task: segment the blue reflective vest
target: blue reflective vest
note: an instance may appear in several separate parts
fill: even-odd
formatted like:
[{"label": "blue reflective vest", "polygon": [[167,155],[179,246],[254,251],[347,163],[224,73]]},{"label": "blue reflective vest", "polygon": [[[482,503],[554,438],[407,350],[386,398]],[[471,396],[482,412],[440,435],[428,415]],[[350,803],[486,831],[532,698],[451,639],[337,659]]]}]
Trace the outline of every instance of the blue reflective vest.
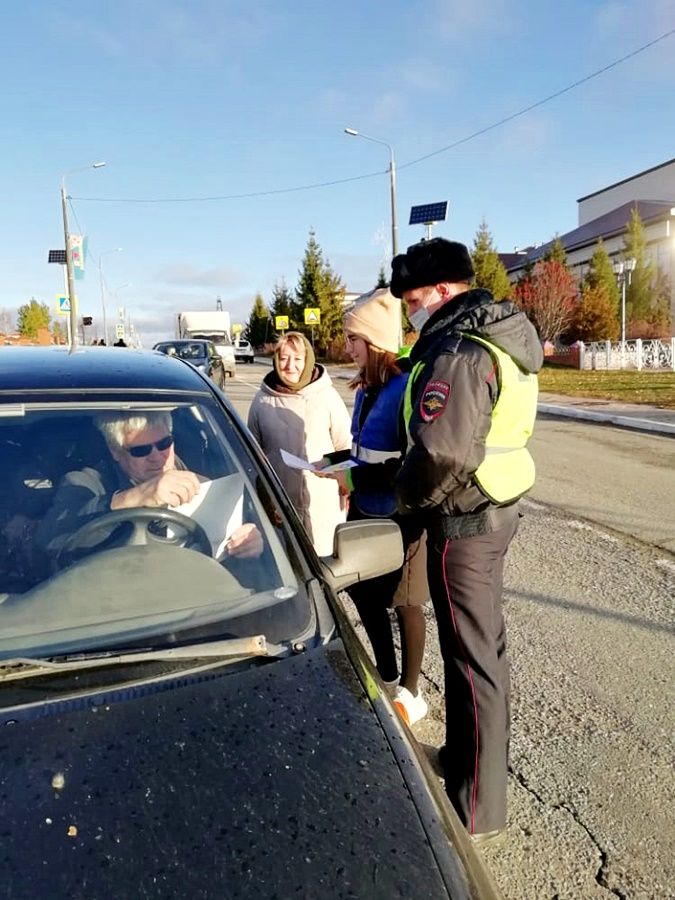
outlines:
[{"label": "blue reflective vest", "polygon": [[[399,415],[401,402],[409,375],[409,372],[403,372],[391,378],[380,390],[363,423],[360,422],[365,394],[364,389],[359,389],[356,395],[352,423],[352,435],[353,439],[351,455],[358,465],[375,464],[398,458],[402,455],[401,440],[399,432]],[[352,500],[363,514],[376,517],[387,517],[396,512],[396,501],[393,489],[389,491],[366,491],[355,489],[351,496]]]}]

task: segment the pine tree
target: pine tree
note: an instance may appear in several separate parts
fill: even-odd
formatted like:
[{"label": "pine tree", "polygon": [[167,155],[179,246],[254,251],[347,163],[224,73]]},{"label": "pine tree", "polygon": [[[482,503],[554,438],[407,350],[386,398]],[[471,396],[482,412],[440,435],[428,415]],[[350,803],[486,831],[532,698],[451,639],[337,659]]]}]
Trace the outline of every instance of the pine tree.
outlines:
[{"label": "pine tree", "polygon": [[388,288],[390,282],[387,280],[384,265],[381,265],[378,275],[378,279],[374,289]]},{"label": "pine tree", "polygon": [[[623,260],[635,258],[635,267],[630,276],[630,283],[626,285],[626,322],[641,323],[649,321],[650,317],[653,297],[652,284],[656,277],[656,268],[653,262],[646,257],[646,237],[643,223],[635,207],[631,213],[631,219],[628,225],[624,239]],[[637,337],[644,336],[637,333]]]},{"label": "pine tree", "polygon": [[591,259],[589,269],[583,281],[582,290],[589,288],[597,289],[601,287],[604,291],[615,312],[615,318],[620,317],[620,294],[609,255],[606,250],[602,239],[600,239]]},{"label": "pine tree", "polygon": [[[330,351],[333,345],[342,343],[342,330],[344,287],[339,276],[333,272],[328,262],[324,261],[322,251],[315,237],[315,232],[311,229],[304,255],[294,302],[292,306],[292,317],[296,328],[313,337],[315,343],[323,353]],[[320,309],[320,323],[312,328],[304,325],[304,311],[308,308]]]},{"label": "pine tree", "polygon": [[475,236],[472,257],[475,273],[475,286],[488,290],[497,301],[513,295],[513,287],[509,279],[505,268],[493,244],[492,237],[484,220],[483,219]]},{"label": "pine tree", "polygon": [[20,306],[17,312],[17,325],[19,333],[23,336],[33,339],[37,337],[38,330],[42,328],[49,328],[50,322],[50,316],[48,304],[40,303],[33,297],[28,303]]},{"label": "pine tree", "polygon": [[269,313],[263,299],[261,294],[257,293],[255,297],[254,304],[248,322],[246,329],[246,336],[253,347],[260,347],[264,345],[267,339],[269,331]]},{"label": "pine tree", "polygon": [[558,235],[556,235],[550,247],[542,258],[546,261],[554,260],[565,266],[567,265],[567,255],[564,247]]},{"label": "pine tree", "polygon": [[592,342],[604,340],[616,340],[620,335],[620,324],[614,301],[609,298],[605,285],[597,282],[594,286],[587,282],[583,285],[581,298],[574,309],[571,323],[566,333],[566,338],[569,343],[578,340],[586,342]]},{"label": "pine tree", "polygon": [[272,294],[272,301],[270,309],[270,313],[273,318],[277,316],[286,316],[292,319],[293,304],[294,302],[293,296],[286,284],[283,278],[280,285],[275,283]]}]

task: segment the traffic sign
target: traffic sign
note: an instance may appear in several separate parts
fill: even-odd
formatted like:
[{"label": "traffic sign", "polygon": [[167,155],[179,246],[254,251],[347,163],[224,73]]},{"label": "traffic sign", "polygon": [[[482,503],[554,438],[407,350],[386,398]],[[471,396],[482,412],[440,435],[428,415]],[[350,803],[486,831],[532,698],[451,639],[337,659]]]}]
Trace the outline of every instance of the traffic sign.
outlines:
[{"label": "traffic sign", "polygon": [[316,325],[320,323],[321,317],[321,312],[319,308],[304,308],[304,323],[307,325]]},{"label": "traffic sign", "polygon": [[62,314],[68,314],[71,308],[70,301],[68,297],[60,294],[57,298],[57,313]]},{"label": "traffic sign", "polygon": [[236,323],[232,324],[232,329],[231,329],[233,334],[241,334],[243,328],[242,324],[241,324]]},{"label": "traffic sign", "polygon": [[116,324],[116,329],[115,334],[118,339],[124,339],[125,335],[125,327],[123,323]]},{"label": "traffic sign", "polygon": [[278,330],[287,330],[289,327],[289,316],[283,315],[276,315],[275,318],[275,328]]}]

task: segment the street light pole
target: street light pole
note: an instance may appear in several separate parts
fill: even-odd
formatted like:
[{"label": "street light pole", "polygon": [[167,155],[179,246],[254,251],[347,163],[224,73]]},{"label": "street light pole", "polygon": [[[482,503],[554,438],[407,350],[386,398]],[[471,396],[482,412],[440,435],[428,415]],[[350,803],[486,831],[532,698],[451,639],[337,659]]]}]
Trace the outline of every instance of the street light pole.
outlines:
[{"label": "street light pole", "polygon": [[344,129],[345,133],[351,136],[358,136],[366,140],[383,145],[388,148],[389,154],[390,197],[391,211],[392,256],[396,256],[398,252],[398,235],[396,205],[396,173],[394,155],[393,149],[389,143],[362,133],[355,129],[349,127]]},{"label": "street light pole", "polygon": [[61,201],[65,243],[66,263],[66,279],[68,296],[70,308],[69,314],[70,334],[70,353],[75,351],[77,340],[77,315],[73,265],[67,210],[67,197],[65,181],[65,175],[89,168],[101,168],[107,164],[104,162],[97,162],[90,165],[72,170],[61,176]]},{"label": "street light pole", "polygon": [[[396,172],[393,148],[389,143],[362,133],[355,129],[348,127],[344,129],[345,133],[351,136],[356,136],[387,147],[389,154],[390,203],[391,207],[391,228],[392,250],[392,258],[398,254],[398,235],[396,201]],[[403,340],[404,326],[403,320],[404,312],[402,303],[401,308],[401,319],[399,323],[399,346],[403,346]]]},{"label": "street light pole", "polygon": [[626,284],[630,285],[632,274],[636,266],[636,259],[631,257],[622,261],[616,260],[613,265],[613,270],[617,278],[621,291],[621,347],[622,369],[624,365],[625,355],[626,331]]},{"label": "street light pole", "polygon": [[102,262],[102,257],[108,254],[120,252],[124,249],[119,247],[104,252],[99,255],[99,271],[102,309],[103,325],[103,339],[106,345],[108,345],[108,340],[107,323],[105,297],[105,286]]}]

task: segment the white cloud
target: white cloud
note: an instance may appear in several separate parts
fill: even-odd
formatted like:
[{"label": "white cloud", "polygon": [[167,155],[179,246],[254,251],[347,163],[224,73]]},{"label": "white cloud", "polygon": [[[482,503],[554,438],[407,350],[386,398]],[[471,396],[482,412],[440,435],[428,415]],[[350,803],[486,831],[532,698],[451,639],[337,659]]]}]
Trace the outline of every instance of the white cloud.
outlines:
[{"label": "white cloud", "polygon": [[186,286],[223,288],[240,285],[244,279],[243,274],[227,267],[219,267],[201,270],[190,264],[182,264],[178,263],[165,266],[157,272],[156,279],[166,284]]},{"label": "white cloud", "polygon": [[[219,65],[252,46],[256,46],[274,30],[279,14],[270,9],[268,4],[260,2],[246,6],[214,0],[146,0],[142,5],[132,0],[118,0],[107,22],[103,14],[94,21],[75,16],[67,19],[67,35],[74,43],[83,42],[98,49],[106,56],[112,58],[126,58],[135,56],[161,63],[181,61],[206,65]],[[63,32],[66,27],[61,19],[52,23],[53,29]]]},{"label": "white cloud", "polygon": [[464,0],[435,0],[435,3],[423,6],[428,12],[426,16],[426,26],[436,37],[455,42],[463,41],[479,32],[484,35],[486,31],[502,32],[508,30],[514,14],[512,4],[504,0],[473,0],[469,3]]}]

